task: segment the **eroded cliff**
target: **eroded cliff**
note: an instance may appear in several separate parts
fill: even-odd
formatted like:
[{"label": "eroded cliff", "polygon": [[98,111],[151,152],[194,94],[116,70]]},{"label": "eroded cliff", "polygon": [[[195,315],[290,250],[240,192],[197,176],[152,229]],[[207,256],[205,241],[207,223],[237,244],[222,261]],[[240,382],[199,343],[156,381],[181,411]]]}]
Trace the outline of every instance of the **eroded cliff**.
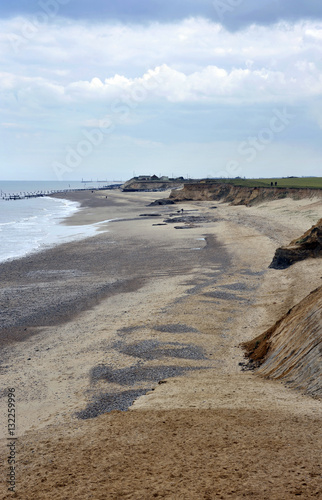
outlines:
[{"label": "eroded cliff", "polygon": [[[273,379],[280,379],[289,386],[300,390],[315,397],[322,398],[322,287],[313,292],[301,302],[292,309],[273,326],[268,330],[250,342],[243,344],[250,361],[249,367],[255,368],[258,375]],[[308,188],[250,187],[236,186],[226,183],[198,182],[184,185],[183,189],[171,191],[170,199],[176,201],[216,201],[227,202],[233,205],[252,205],[285,198],[301,199],[317,197],[322,198],[322,190]],[[302,236],[291,242],[289,246],[277,250],[274,260],[279,265],[271,267],[284,268],[297,261],[310,257],[317,257],[322,255],[322,220]]]},{"label": "eroded cliff", "polygon": [[280,199],[288,197],[296,199],[300,199],[312,197],[322,197],[322,190],[318,189],[300,188],[258,187],[251,187],[235,186],[231,184],[204,182],[185,184],[183,188],[179,190],[173,190],[170,195],[170,199],[177,201],[188,201],[192,200],[197,201],[218,201],[227,202],[233,205],[253,205],[265,201]]},{"label": "eroded cliff", "polygon": [[300,261],[310,257],[314,258],[322,256],[322,218],[319,222],[298,239],[294,240],[287,246],[278,248],[276,252],[270,267],[276,269],[283,269],[288,267],[298,261]]},{"label": "eroded cliff", "polygon": [[122,185],[122,189],[124,192],[141,191],[163,191],[180,187],[182,187],[183,183],[181,180],[174,180],[176,179],[168,180],[142,180],[134,178],[126,182]]},{"label": "eroded cliff", "polygon": [[322,286],[313,292],[292,309],[271,328],[250,342],[244,343],[243,346],[246,350],[246,354],[255,366],[259,366],[256,371],[261,376],[273,379],[280,379],[290,387],[298,389],[318,398],[322,398]]}]

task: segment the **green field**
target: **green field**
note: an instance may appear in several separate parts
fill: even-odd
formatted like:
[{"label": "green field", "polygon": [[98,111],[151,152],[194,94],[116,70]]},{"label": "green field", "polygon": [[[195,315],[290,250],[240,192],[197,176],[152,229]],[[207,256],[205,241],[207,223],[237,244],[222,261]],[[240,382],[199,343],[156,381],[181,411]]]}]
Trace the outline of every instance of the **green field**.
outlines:
[{"label": "green field", "polygon": [[287,177],[289,178],[250,179],[216,179],[216,182],[221,183],[227,183],[232,184],[236,186],[255,187],[270,187],[272,182],[275,187],[275,182],[277,182],[277,187],[300,188],[311,188],[322,189],[322,177],[291,177],[293,178]]}]

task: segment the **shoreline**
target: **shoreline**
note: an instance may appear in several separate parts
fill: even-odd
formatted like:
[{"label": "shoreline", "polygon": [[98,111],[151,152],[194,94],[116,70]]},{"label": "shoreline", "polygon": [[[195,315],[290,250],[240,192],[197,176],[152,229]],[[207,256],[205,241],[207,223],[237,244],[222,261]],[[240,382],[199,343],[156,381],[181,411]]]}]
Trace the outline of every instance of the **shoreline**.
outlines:
[{"label": "shoreline", "polygon": [[11,243],[11,247],[5,245],[1,255],[0,264],[3,264],[28,257],[55,247],[62,244],[87,238],[93,236],[98,229],[93,225],[71,226],[69,229],[64,222],[75,213],[82,211],[80,203],[69,199],[65,196],[61,198],[47,196],[40,199],[42,200],[22,200],[17,207],[17,202],[10,202],[12,209],[5,211],[8,217],[7,221],[3,223],[5,228],[7,227],[19,226],[20,235],[16,232],[11,233],[5,231],[1,233],[5,243],[7,237]]},{"label": "shoreline", "polygon": [[[114,293],[118,293],[126,286],[133,290],[132,280],[127,278],[126,271],[122,272],[120,263],[110,274],[98,277],[107,259],[106,253],[110,253],[109,257],[115,260],[117,252],[113,247],[115,243],[109,233],[111,224],[117,222],[123,222],[116,216],[118,208],[112,203],[108,203],[107,211],[104,201],[104,212],[98,210],[93,212],[91,206],[86,204],[86,194],[75,191],[67,198],[64,193],[54,196],[59,198],[77,201],[83,206],[79,210],[59,223],[69,226],[76,226],[101,224],[95,235],[62,243],[57,243],[47,248],[32,252],[25,256],[5,261],[0,263],[2,283],[19,283],[20,289],[14,286],[12,290],[5,290],[1,303],[1,311],[8,310],[7,318],[3,313],[0,325],[0,345],[3,345],[3,331],[16,337],[14,330],[23,327],[30,329],[62,323],[84,309],[89,308],[102,299]],[[72,300],[68,300],[66,294],[62,294],[67,306],[52,310],[49,304],[52,300],[51,289],[46,301],[42,288],[45,281],[49,284],[53,282],[54,293],[63,282],[69,282],[71,287],[68,294],[75,295]],[[13,317],[14,310],[9,310],[11,299],[15,304],[24,298],[23,289],[27,291],[26,295],[33,294],[31,305],[25,299]],[[84,281],[89,278],[83,293],[76,293],[75,288],[83,276]],[[33,304],[36,299],[39,311],[35,313]],[[93,252],[96,257],[90,256],[90,261],[85,262],[88,256]],[[82,194],[85,194],[83,204],[79,200]],[[96,286],[90,286],[94,279],[96,279]],[[32,309],[31,313],[26,313],[27,308]],[[126,209],[123,215],[129,217]],[[112,217],[105,219],[110,212]],[[74,309],[71,313],[66,310]],[[28,336],[21,332],[24,337]]]},{"label": "shoreline", "polygon": [[[73,471],[76,457],[77,469],[87,475],[88,460],[84,455],[86,436],[90,436],[91,453],[100,453],[105,466],[105,454],[99,443],[113,442],[113,467],[123,463],[128,450],[123,434],[134,444],[133,460],[144,468],[144,457],[138,452],[140,439],[146,440],[144,456],[152,463],[160,453],[160,441],[146,437],[151,425],[161,431],[164,421],[171,434],[164,434],[165,456],[170,457],[172,436],[184,452],[177,460],[181,464],[187,457],[190,441],[185,441],[185,427],[194,422],[191,432],[192,442],[198,434],[204,444],[211,439],[211,429],[206,421],[221,429],[214,446],[222,439],[227,418],[231,428],[229,435],[242,444],[244,465],[257,452],[266,432],[261,427],[264,421],[272,441],[275,428],[280,429],[282,441],[294,443],[294,454],[303,458],[307,475],[316,457],[303,444],[299,436],[310,436],[320,424],[322,417],[321,402],[286,388],[281,383],[262,379],[240,369],[245,356],[239,345],[263,332],[320,283],[321,275],[318,260],[301,262],[284,271],[268,269],[276,247],[289,242],[322,215],[322,204],[312,200],[283,200],[256,207],[231,207],[222,203],[212,210],[213,202],[185,202],[175,206],[147,207],[148,202],[160,197],[160,193],[112,193],[108,206],[105,197],[94,203],[65,223],[80,223],[106,218],[106,212],[123,219],[109,224],[109,231],[79,243],[70,243],[23,263],[12,266],[3,285],[12,289],[18,283],[26,287],[25,306],[39,307],[39,300],[44,301],[38,323],[26,341],[13,343],[2,348],[0,377],[3,387],[19,387],[19,438],[22,448],[20,459],[28,460],[30,452],[27,443],[33,442],[39,458],[34,460],[41,477],[47,476],[46,485],[36,480],[32,468],[26,467],[21,499],[32,483],[34,498],[76,497],[68,480],[60,494],[56,488],[57,470],[46,469],[47,457]],[[131,466],[127,464],[128,498],[150,498],[153,488],[143,472],[148,490],[138,492]],[[238,484],[229,471],[221,481],[206,447],[190,449],[209,458],[204,473],[213,475],[224,484]],[[122,493],[122,474],[115,474],[100,492],[111,492],[111,499]],[[267,498],[261,488],[268,485],[268,478],[255,481],[254,498]],[[165,468],[158,473],[171,492],[181,490],[177,481],[173,490]],[[259,467],[274,470],[277,456],[273,453],[267,464],[263,455]],[[290,474],[284,467],[275,485],[281,498],[283,478],[290,478]],[[57,322],[58,305],[63,312],[64,301],[68,313],[63,322]],[[246,444],[243,435],[247,420],[254,423]],[[52,323],[44,324],[53,300]],[[182,207],[188,222],[178,221]],[[79,488],[83,497],[85,484],[81,478]],[[119,408],[130,407],[128,412],[111,411]],[[225,463],[225,447],[218,454]],[[67,456],[62,456],[65,446],[71,450]],[[202,492],[201,479],[193,475]],[[20,330],[26,326],[22,315]],[[230,450],[237,446],[232,441]]]}]

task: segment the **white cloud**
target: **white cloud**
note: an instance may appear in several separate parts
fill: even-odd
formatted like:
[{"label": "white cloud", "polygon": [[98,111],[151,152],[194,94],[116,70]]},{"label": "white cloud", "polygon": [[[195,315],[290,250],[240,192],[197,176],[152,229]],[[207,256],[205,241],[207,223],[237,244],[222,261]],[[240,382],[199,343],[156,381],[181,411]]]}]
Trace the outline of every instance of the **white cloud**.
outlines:
[{"label": "white cloud", "polygon": [[19,130],[26,129],[30,128],[26,125],[20,123],[10,122],[2,122],[1,124],[0,122],[0,126],[4,128],[5,129],[12,129]]},{"label": "white cloud", "polygon": [[129,78],[123,75],[116,75],[103,81],[96,76],[89,81],[80,81],[72,82],[64,86],[39,77],[22,77],[6,73],[0,73],[0,84],[2,92],[17,92],[27,107],[29,102],[36,101],[45,105],[51,103],[57,106],[73,102],[83,107],[92,101],[115,105],[117,100],[123,102],[130,108],[134,108],[143,102],[155,101],[160,99],[174,103],[179,102],[221,102],[224,98],[227,103],[264,102],[290,102],[322,95],[322,77],[319,71],[313,63],[302,62],[296,65],[292,72],[275,71],[264,68],[260,69],[235,68],[228,71],[217,66],[208,66],[200,71],[189,74],[174,69],[165,64],[150,70],[139,78]]},{"label": "white cloud", "polygon": [[[263,115],[270,116],[270,109],[300,104],[302,110],[297,121],[305,132],[307,122],[312,127],[322,123],[320,107],[314,103],[320,100],[322,92],[321,60],[322,44],[322,23],[316,22],[280,23],[269,27],[253,25],[234,34],[226,30],[219,24],[198,17],[170,24],[127,25],[106,23],[93,24],[55,18],[54,22],[40,27],[29,37],[23,37],[25,18],[0,20],[0,65],[5,69],[0,74],[0,96],[2,120],[1,133],[5,136],[6,155],[29,149],[30,165],[33,151],[39,151],[39,165],[46,161],[46,151],[51,151],[52,158],[63,154],[65,144],[72,144],[82,140],[84,129],[107,128],[106,123],[111,123],[123,140],[109,141],[122,157],[124,145],[134,151],[143,150],[150,163],[160,143],[173,144],[173,151],[182,158],[184,148],[178,145],[188,142],[187,137],[194,137],[195,146],[185,158],[191,165],[198,162],[200,143],[208,141],[210,136],[233,140],[263,127]],[[16,141],[14,124],[21,124],[32,134],[42,130],[42,137],[27,141],[23,144]],[[217,142],[203,154],[216,154]],[[297,131],[296,141],[310,142],[312,137],[302,139]],[[292,142],[291,128],[286,138]],[[320,147],[316,138],[317,152]]]},{"label": "white cloud", "polygon": [[319,41],[321,40],[322,42],[322,27],[317,28],[313,26],[308,28],[305,30],[305,34],[307,37],[311,37]]},{"label": "white cloud", "polygon": [[[93,24],[83,24],[56,19],[55,23],[40,27],[33,37],[29,39],[22,37],[23,17],[12,20],[0,21],[0,45],[4,57],[11,66],[11,61],[24,64],[32,63],[27,71],[47,72],[51,69],[66,72],[67,78],[79,74],[78,80],[85,79],[89,80],[96,75],[101,79],[110,77],[117,73],[134,76],[144,73],[147,69],[166,64],[185,73],[190,73],[210,64],[225,68],[244,67],[247,59],[251,59],[258,68],[284,65],[285,58],[306,54],[308,48],[321,48],[322,39],[321,35],[322,29],[317,23],[309,22],[294,24],[281,23],[270,27],[266,27],[254,25],[235,34],[227,31],[220,25],[204,19],[192,18],[177,23],[165,24],[153,23],[149,25]],[[21,46],[15,46],[12,42],[14,36],[21,38]]]},{"label": "white cloud", "polygon": [[309,22],[293,25],[281,23],[272,27],[252,26],[236,34],[229,33],[219,25],[204,19],[188,19],[176,24],[152,24],[144,27],[102,24],[88,25],[57,20],[56,24],[40,27],[33,37],[24,40],[19,50],[15,52],[10,41],[15,31],[21,37],[24,19],[19,18],[1,22],[0,57],[8,72],[0,74],[1,92],[17,92],[24,99],[27,107],[29,101],[43,103],[49,100],[57,106],[72,102],[82,107],[93,101],[105,103],[114,99],[131,99],[136,102],[163,99],[172,102],[200,102],[225,100],[235,103],[248,101],[263,102],[303,99],[322,94],[320,67],[322,44],[322,26]]}]

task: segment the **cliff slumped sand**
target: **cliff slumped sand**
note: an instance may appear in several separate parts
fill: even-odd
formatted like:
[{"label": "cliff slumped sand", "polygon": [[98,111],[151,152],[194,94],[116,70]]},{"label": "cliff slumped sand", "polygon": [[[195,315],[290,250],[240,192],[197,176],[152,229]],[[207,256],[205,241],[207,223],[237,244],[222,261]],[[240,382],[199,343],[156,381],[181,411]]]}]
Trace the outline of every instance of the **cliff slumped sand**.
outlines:
[{"label": "cliff slumped sand", "polygon": [[292,241],[288,246],[282,247],[277,249],[270,267],[276,269],[283,269],[288,267],[296,262],[310,258],[315,258],[322,257],[322,219],[303,235],[300,237]]}]

